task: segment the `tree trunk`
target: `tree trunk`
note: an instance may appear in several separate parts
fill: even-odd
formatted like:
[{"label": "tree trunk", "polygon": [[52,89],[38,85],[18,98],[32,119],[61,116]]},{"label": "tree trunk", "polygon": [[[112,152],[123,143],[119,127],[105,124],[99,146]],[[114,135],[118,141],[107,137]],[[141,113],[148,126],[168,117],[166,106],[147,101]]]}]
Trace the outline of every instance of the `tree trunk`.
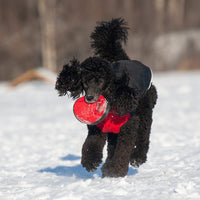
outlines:
[{"label": "tree trunk", "polygon": [[41,46],[42,60],[42,66],[52,71],[56,71],[56,51],[55,32],[55,25],[56,5],[56,0],[38,0],[38,7],[40,19],[41,31]]}]

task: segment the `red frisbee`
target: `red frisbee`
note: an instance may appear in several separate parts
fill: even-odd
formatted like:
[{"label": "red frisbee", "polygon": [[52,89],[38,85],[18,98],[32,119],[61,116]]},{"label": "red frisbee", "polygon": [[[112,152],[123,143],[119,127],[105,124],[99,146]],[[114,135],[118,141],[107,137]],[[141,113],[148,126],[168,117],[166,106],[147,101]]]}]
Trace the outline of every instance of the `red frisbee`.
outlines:
[{"label": "red frisbee", "polygon": [[94,125],[99,123],[103,120],[104,120],[107,115],[109,111],[109,105],[106,99],[105,99],[101,94],[99,98],[96,102],[92,103],[89,103],[85,102],[85,98],[83,97],[79,98],[74,104],[73,110],[74,112],[75,117],[80,121],[89,125]]}]

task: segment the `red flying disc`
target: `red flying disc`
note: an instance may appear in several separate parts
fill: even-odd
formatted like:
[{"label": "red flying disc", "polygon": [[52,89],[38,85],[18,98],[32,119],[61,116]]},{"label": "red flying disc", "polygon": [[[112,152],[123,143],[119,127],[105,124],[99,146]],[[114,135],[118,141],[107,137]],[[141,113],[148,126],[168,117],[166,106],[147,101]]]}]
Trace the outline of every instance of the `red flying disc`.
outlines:
[{"label": "red flying disc", "polygon": [[89,125],[94,125],[99,123],[103,120],[104,120],[107,115],[109,111],[109,106],[107,101],[101,94],[99,98],[96,102],[92,103],[89,103],[85,102],[85,98],[83,97],[79,98],[74,104],[73,110],[74,112],[75,117],[80,121]]}]

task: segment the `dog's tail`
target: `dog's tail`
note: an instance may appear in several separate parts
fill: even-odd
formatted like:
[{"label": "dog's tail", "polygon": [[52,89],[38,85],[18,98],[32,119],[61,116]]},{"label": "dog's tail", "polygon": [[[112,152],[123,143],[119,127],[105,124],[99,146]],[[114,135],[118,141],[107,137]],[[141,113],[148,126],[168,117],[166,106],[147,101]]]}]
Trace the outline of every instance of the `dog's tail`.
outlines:
[{"label": "dog's tail", "polygon": [[93,33],[92,31],[91,37],[92,41],[91,46],[95,50],[95,54],[112,62],[114,61],[123,60],[129,60],[129,58],[125,52],[122,47],[122,43],[127,41],[128,29],[126,22],[121,18],[117,18],[116,19],[112,19],[112,20],[107,22],[103,21],[99,23],[98,24],[95,29]]}]

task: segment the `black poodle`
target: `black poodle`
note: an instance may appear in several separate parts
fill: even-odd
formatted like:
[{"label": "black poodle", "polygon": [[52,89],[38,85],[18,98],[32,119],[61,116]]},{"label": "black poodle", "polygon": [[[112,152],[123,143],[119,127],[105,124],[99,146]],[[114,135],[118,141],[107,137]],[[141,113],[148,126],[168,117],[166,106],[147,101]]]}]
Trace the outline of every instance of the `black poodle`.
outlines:
[{"label": "black poodle", "polygon": [[102,95],[106,98],[109,103],[114,118],[120,121],[118,127],[119,131],[112,131],[113,123],[110,128],[104,129],[103,124],[92,125],[88,125],[88,135],[82,148],[82,157],[81,164],[89,171],[95,171],[102,161],[103,153],[102,155],[103,148],[107,139],[107,158],[101,169],[103,177],[122,177],[126,175],[129,167],[129,162],[133,167],[138,167],[146,161],[149,147],[149,139],[152,120],[152,111],[157,99],[157,94],[155,86],[151,82],[151,71],[148,67],[137,61],[130,60],[122,47],[122,42],[126,43],[128,29],[123,19],[117,18],[107,22],[102,22],[98,24],[91,36],[92,41],[91,46],[94,49],[96,57],[90,57],[81,63],[77,59],[73,59],[70,63],[64,66],[62,71],[59,73],[55,87],[58,91],[60,96],[68,94],[74,99],[79,98],[81,94],[85,94],[85,101],[88,103],[93,103]]}]

